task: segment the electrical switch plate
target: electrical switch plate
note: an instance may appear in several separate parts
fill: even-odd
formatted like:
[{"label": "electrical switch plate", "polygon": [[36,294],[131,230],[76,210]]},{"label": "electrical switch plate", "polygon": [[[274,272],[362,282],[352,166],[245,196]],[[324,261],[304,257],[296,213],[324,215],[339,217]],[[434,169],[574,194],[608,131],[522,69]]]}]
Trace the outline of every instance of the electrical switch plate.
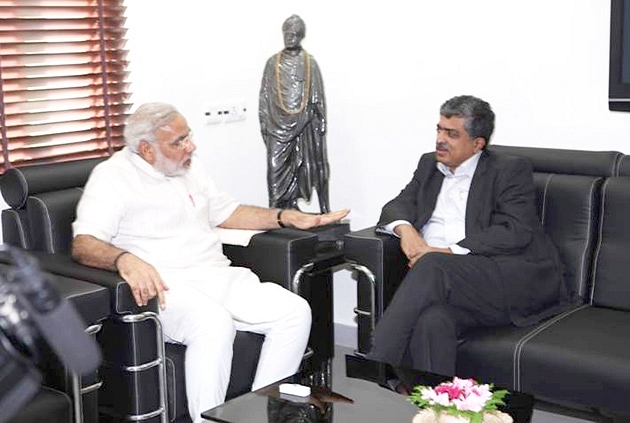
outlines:
[{"label": "electrical switch plate", "polygon": [[247,109],[245,102],[229,102],[231,103],[213,104],[206,105],[205,109],[206,123],[209,124],[218,124],[238,121],[246,119]]}]

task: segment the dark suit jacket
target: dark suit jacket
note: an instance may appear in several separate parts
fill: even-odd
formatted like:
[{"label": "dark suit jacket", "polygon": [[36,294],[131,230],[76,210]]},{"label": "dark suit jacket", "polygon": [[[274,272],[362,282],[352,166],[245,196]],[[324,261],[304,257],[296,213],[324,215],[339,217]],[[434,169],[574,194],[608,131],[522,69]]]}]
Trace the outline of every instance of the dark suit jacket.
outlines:
[{"label": "dark suit jacket", "polygon": [[[512,322],[518,325],[530,324],[557,313],[563,308],[567,300],[566,288],[563,277],[562,265],[554,245],[544,232],[536,212],[535,191],[531,166],[524,158],[499,154],[483,150],[471,184],[466,211],[466,236],[457,244],[470,250],[472,254],[490,257],[497,263],[502,274],[504,290]],[[379,221],[379,227],[397,220],[406,220],[420,230],[433,213],[444,176],[436,167],[435,153],[427,153],[422,156],[412,179],[399,195],[384,206]]]}]

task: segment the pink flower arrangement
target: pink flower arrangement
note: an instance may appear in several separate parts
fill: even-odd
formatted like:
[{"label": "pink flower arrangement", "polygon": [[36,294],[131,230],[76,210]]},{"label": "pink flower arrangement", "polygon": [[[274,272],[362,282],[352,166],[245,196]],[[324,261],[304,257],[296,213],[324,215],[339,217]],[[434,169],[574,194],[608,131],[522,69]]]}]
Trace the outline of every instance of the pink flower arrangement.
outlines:
[{"label": "pink flower arrangement", "polygon": [[421,408],[431,408],[438,414],[442,412],[467,419],[472,423],[482,423],[484,413],[497,410],[497,406],[504,404],[503,400],[508,391],[502,390],[492,391],[493,384],[479,384],[472,379],[461,379],[455,376],[452,381],[442,383],[434,388],[423,386],[416,386],[408,399]]}]

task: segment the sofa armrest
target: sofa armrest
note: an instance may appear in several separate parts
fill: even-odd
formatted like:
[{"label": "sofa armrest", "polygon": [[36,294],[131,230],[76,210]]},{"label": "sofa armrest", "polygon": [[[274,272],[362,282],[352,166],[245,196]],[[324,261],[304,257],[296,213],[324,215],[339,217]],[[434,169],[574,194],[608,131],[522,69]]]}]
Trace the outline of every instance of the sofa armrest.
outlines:
[{"label": "sofa armrest", "polygon": [[314,233],[288,228],[282,228],[256,234],[251,239],[247,247],[223,244],[223,250],[234,266],[248,267],[263,281],[272,281],[281,285],[287,289],[291,289],[291,283],[294,275],[301,267],[314,258],[319,237]]},{"label": "sofa armrest", "polygon": [[55,274],[73,278],[85,281],[102,286],[108,289],[110,296],[111,312],[115,314],[137,314],[145,312],[158,312],[158,308],[157,299],[150,300],[147,306],[140,307],[136,304],[128,284],[115,272],[86,266],[79,263],[74,260],[68,254],[54,254],[30,251],[29,254],[33,255],[39,262],[42,270]]},{"label": "sofa armrest", "polygon": [[[233,265],[251,268],[263,281],[272,281],[280,284],[290,290],[292,278],[299,268],[310,261],[314,257],[318,239],[317,235],[309,232],[292,229],[278,229],[254,235],[247,247],[231,245],[224,245],[224,251],[232,261]],[[158,312],[157,298],[150,301],[147,306],[139,307],[134,300],[129,285],[115,272],[86,266],[74,261],[69,255],[57,253],[53,254],[33,251],[28,252],[39,260],[42,270],[55,274],[73,278],[93,283],[108,288],[112,307],[112,313],[119,314],[138,314],[144,312]]]},{"label": "sofa armrest", "polygon": [[407,271],[407,261],[400,248],[399,239],[391,235],[377,233],[374,226],[350,233],[344,236],[344,244],[346,260],[366,267],[373,273],[375,280],[374,304],[375,310],[372,311],[371,286],[364,274],[358,273],[357,298],[358,348],[359,353],[367,353],[371,347],[372,327],[372,313],[374,317],[374,321],[378,321]]}]

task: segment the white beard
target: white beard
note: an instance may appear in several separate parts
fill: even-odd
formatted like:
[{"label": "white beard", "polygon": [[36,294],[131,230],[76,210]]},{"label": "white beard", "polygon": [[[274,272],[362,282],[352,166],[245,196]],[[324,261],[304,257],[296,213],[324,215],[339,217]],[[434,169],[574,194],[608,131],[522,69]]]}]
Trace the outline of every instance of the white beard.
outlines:
[{"label": "white beard", "polygon": [[179,176],[183,176],[189,169],[183,165],[183,162],[177,162],[169,159],[165,157],[160,150],[156,148],[156,160],[153,166],[154,168],[165,175],[170,177]]}]

